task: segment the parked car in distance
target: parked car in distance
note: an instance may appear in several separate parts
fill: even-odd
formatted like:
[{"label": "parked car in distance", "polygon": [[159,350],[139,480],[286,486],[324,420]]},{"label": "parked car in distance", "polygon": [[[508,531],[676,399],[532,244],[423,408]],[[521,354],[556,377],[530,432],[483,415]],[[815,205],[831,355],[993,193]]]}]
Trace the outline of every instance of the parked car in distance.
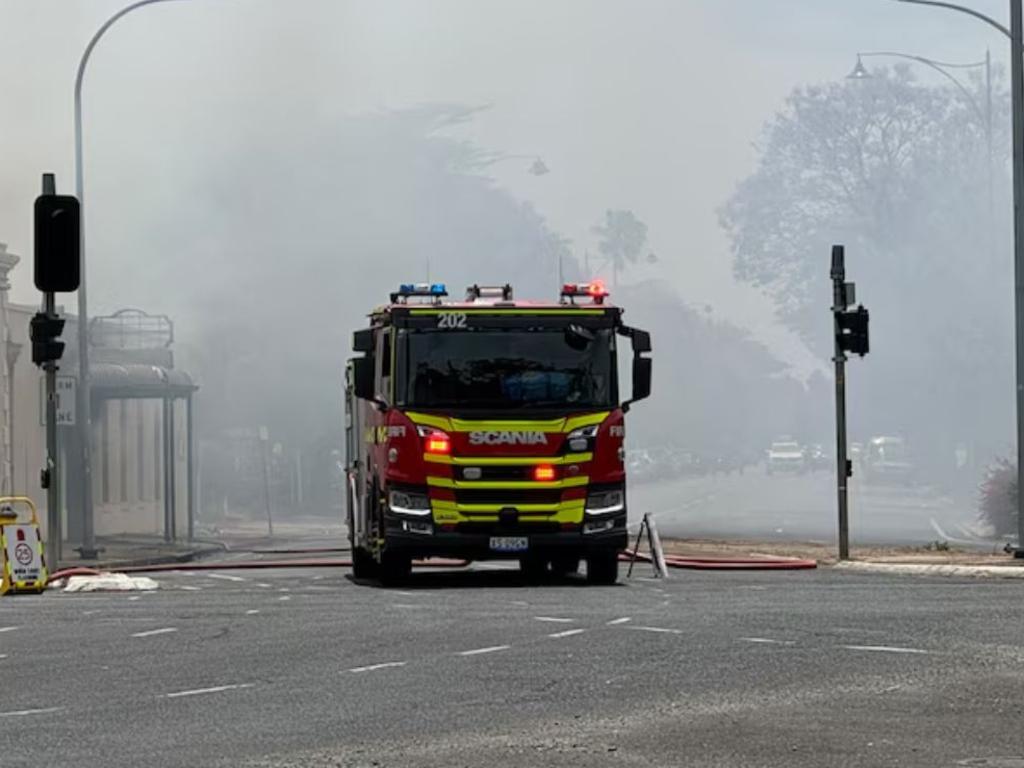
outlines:
[{"label": "parked car in distance", "polygon": [[805,455],[803,449],[796,441],[786,440],[779,440],[772,443],[767,452],[766,463],[766,473],[770,475],[779,472],[799,473],[804,471],[806,467]]},{"label": "parked car in distance", "polygon": [[879,436],[871,438],[868,443],[862,459],[863,472],[866,481],[883,484],[906,484],[913,480],[915,468],[911,460],[905,439],[898,436]]}]

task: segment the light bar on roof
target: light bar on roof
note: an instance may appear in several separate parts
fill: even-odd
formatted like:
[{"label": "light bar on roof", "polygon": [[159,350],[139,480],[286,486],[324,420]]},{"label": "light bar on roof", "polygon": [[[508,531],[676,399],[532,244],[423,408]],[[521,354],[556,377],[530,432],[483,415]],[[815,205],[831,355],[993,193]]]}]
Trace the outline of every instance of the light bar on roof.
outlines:
[{"label": "light bar on roof", "polygon": [[411,297],[430,297],[436,300],[448,295],[445,284],[437,283],[408,283],[400,284],[398,291],[394,292],[390,294],[392,302]]},{"label": "light bar on roof", "polygon": [[602,280],[593,280],[593,281],[582,283],[564,283],[561,293],[563,300],[567,298],[571,301],[575,297],[589,297],[595,304],[601,304],[609,293]]}]

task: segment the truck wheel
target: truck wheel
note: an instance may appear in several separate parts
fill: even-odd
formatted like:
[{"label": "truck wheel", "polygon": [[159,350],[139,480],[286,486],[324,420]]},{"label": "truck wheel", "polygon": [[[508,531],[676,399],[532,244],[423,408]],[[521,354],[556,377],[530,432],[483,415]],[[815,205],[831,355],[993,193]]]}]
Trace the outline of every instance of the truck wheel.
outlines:
[{"label": "truck wheel", "polygon": [[618,552],[612,549],[611,551],[594,553],[587,557],[587,579],[590,584],[603,585],[611,585],[616,583],[618,578]]},{"label": "truck wheel", "polygon": [[400,586],[407,581],[411,573],[411,558],[407,555],[384,551],[378,570],[378,574],[382,585],[387,587]]},{"label": "truck wheel", "polygon": [[572,575],[577,573],[580,565],[580,558],[575,556],[563,556],[554,557],[551,561],[551,569],[554,575],[562,577]]},{"label": "truck wheel", "polygon": [[548,576],[548,563],[546,559],[532,555],[520,558],[520,568],[523,575],[529,583],[540,583]]},{"label": "truck wheel", "polygon": [[368,551],[361,547],[353,546],[352,551],[352,575],[355,580],[365,580],[374,578],[376,567],[376,563],[372,556]]}]

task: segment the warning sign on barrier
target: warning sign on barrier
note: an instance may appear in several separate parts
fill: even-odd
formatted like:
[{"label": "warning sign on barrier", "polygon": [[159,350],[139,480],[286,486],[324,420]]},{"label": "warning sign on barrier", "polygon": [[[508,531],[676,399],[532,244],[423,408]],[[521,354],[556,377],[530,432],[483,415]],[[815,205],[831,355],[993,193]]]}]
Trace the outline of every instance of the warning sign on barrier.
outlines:
[{"label": "warning sign on barrier", "polygon": [[[43,554],[43,544],[39,530],[35,508],[31,501],[22,497],[2,497],[0,501],[0,506],[5,514],[0,515],[0,559],[2,559],[2,579],[0,579],[0,596],[9,592],[40,592],[45,589],[48,577]],[[11,502],[20,502],[27,506],[31,514],[30,522],[21,522],[13,509]]]}]

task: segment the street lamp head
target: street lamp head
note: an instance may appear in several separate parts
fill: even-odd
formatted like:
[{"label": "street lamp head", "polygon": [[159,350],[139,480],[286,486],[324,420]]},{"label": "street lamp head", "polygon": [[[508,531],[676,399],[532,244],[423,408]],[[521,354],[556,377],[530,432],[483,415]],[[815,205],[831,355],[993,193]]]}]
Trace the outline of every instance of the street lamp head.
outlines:
[{"label": "street lamp head", "polygon": [[549,173],[549,169],[541,158],[537,157],[531,165],[528,172],[535,176],[542,176]]},{"label": "street lamp head", "polygon": [[847,79],[858,80],[868,79],[872,77],[868,70],[864,67],[860,54],[858,54],[856,64],[854,68],[848,76],[847,74]]}]

